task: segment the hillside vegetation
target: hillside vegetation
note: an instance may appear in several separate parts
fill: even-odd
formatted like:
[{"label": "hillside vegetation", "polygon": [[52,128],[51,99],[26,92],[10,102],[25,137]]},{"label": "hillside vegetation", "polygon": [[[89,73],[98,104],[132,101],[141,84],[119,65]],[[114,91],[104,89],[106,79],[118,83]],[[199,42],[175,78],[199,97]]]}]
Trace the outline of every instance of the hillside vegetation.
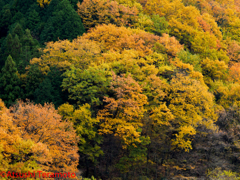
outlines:
[{"label": "hillside vegetation", "polygon": [[0,172],[11,172],[24,173],[41,171],[46,173],[69,172],[76,173],[76,179],[81,177],[106,180],[211,179],[240,179],[240,35],[240,0],[84,0],[80,1],[76,0],[0,0]]}]

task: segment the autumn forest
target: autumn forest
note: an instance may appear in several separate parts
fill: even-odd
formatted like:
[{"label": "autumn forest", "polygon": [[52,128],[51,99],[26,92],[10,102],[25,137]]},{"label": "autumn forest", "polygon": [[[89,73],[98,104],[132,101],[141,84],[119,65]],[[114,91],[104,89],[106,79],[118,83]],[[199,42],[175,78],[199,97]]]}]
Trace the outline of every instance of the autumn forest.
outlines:
[{"label": "autumn forest", "polygon": [[[53,173],[73,173],[77,175],[69,179],[100,180],[217,180],[240,180],[240,174],[240,0],[234,0],[31,0],[0,0],[0,179],[8,180],[16,178],[7,176],[8,172],[18,174],[40,172],[47,174],[49,179],[57,179]],[[43,177],[25,177],[25,179],[43,179]]]}]

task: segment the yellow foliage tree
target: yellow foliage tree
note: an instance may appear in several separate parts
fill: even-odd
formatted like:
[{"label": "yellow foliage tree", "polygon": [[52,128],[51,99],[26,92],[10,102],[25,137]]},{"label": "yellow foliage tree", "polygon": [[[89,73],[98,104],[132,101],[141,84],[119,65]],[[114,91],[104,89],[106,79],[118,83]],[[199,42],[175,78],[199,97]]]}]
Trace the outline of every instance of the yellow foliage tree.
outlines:
[{"label": "yellow foliage tree", "polygon": [[55,42],[48,42],[45,48],[43,51],[44,54],[39,58],[34,58],[29,62],[32,64],[38,64],[40,70],[46,74],[46,73],[51,69],[49,68],[54,66],[61,70],[65,71],[69,69],[71,65],[74,65],[75,67],[83,69],[86,68],[100,56],[100,53],[103,47],[99,43],[87,40],[88,39],[83,39],[80,37],[76,39],[75,39],[71,42],[68,40],[62,40]]},{"label": "yellow foliage tree", "polygon": [[142,30],[133,29],[122,27],[117,27],[114,25],[108,24],[110,25],[103,25],[99,26],[94,29],[93,29],[88,33],[83,35],[83,38],[99,42],[103,42],[107,50],[112,50],[121,52],[125,50],[133,49],[137,51],[141,52],[141,56],[143,56],[148,55],[152,53],[156,43],[163,44],[161,45],[165,47],[165,52],[163,53],[167,53],[170,55],[174,56],[183,49],[183,46],[173,37],[169,37],[169,35],[165,34],[164,35],[160,37],[146,32]]},{"label": "yellow foliage tree", "polygon": [[148,0],[145,5],[144,7],[144,11],[145,13],[150,15],[157,14],[162,17],[163,16],[165,16],[168,20],[168,18],[170,19],[172,15],[173,15],[180,9],[184,7],[184,6],[181,2],[181,0]]},{"label": "yellow foliage tree", "polygon": [[210,129],[215,129],[214,123],[217,119],[217,115],[215,114],[214,103],[214,98],[212,94],[208,92],[208,86],[204,85],[198,81],[182,74],[178,74],[170,81],[169,93],[166,99],[169,105],[168,107],[175,118],[172,122],[172,125],[178,133],[175,134],[177,138],[172,139],[172,143],[173,147],[177,147],[187,150],[191,149],[191,140],[192,136],[196,134],[196,128],[201,125],[203,125]]},{"label": "yellow foliage tree", "polygon": [[211,83],[211,92],[212,90],[214,95],[215,95],[217,103],[223,107],[226,108],[232,107],[233,105],[240,106],[240,97],[239,93],[240,89],[240,84],[236,83],[232,83],[224,84],[224,83],[220,81],[216,81]]},{"label": "yellow foliage tree", "polygon": [[114,24],[118,26],[132,26],[137,20],[138,9],[134,6],[130,7],[122,5],[123,4],[118,4],[118,2],[110,0],[84,0],[80,5],[80,1],[77,5],[79,9],[77,11],[80,16],[83,22],[85,29],[87,30],[98,25],[99,24],[110,24],[108,23]]},{"label": "yellow foliage tree", "polygon": [[110,24],[108,25],[100,25],[95,28],[96,29],[91,29],[89,33],[83,35],[83,38],[99,42],[103,42],[107,50],[122,51],[126,49],[134,49],[136,50],[144,53],[143,55],[149,54],[151,53],[155,43],[159,40],[159,37],[141,30],[132,29],[123,27],[118,27],[114,25]]},{"label": "yellow foliage tree", "polygon": [[49,5],[51,1],[52,0],[37,0],[37,1],[39,5],[39,6],[43,8],[45,5]]},{"label": "yellow foliage tree", "polygon": [[145,112],[144,105],[147,104],[147,98],[143,93],[142,95],[142,90],[139,84],[135,81],[134,81],[130,75],[126,76],[127,75],[118,76],[113,73],[113,79],[111,89],[115,92],[116,98],[105,97],[104,102],[108,103],[107,104],[104,109],[99,111],[97,118],[101,123],[99,133],[102,134],[112,134],[117,137],[121,139],[123,143],[121,147],[126,148],[131,145],[136,146],[136,144],[141,142],[140,138],[141,132],[139,131],[142,125],[141,121]]},{"label": "yellow foliage tree", "polygon": [[227,71],[228,67],[224,61],[215,60],[211,60],[207,58],[201,62],[202,66],[202,73],[203,73],[206,84],[210,84],[212,81],[222,79],[222,80],[226,80],[227,76]]}]

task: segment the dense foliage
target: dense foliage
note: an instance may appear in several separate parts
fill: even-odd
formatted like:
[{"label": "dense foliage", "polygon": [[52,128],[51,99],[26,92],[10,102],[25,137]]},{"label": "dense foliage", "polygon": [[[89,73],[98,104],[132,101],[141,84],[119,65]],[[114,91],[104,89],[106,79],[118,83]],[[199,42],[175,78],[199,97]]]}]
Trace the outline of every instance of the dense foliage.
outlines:
[{"label": "dense foliage", "polygon": [[240,179],[240,135],[240,2],[236,0],[93,0],[0,0],[0,172],[8,171],[22,173],[40,171],[48,173],[63,172],[73,172],[80,176],[93,179],[146,180],[156,179]]}]

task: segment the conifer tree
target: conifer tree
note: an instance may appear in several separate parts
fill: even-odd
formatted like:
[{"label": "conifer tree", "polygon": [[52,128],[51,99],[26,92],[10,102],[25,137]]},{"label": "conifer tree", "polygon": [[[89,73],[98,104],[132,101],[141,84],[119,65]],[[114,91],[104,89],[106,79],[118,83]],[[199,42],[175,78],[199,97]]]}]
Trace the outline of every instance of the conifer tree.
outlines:
[{"label": "conifer tree", "polygon": [[[3,7],[5,4],[6,3],[2,0],[0,0],[0,7]],[[1,10],[1,9],[0,8],[0,10]]]},{"label": "conifer tree", "polygon": [[68,93],[65,91],[64,93],[62,86],[63,77],[62,76],[62,72],[61,72],[55,67],[51,67],[50,70],[52,70],[48,73],[47,77],[51,82],[52,87],[53,89],[52,94],[53,98],[51,102],[55,105],[55,108],[59,108],[57,107],[64,103],[68,100]]},{"label": "conifer tree", "polygon": [[[41,42],[53,41],[57,41],[59,39],[69,39],[71,40],[83,34],[85,31],[84,27],[82,23],[81,19],[68,0],[62,0],[57,6],[52,14],[52,17],[48,20],[40,37]],[[50,4],[50,5],[56,3],[52,0]]]},{"label": "conifer tree", "polygon": [[11,21],[12,15],[11,10],[10,12],[10,7],[6,5],[2,10],[0,13],[0,38],[1,38],[7,35],[7,33],[9,29],[8,29]]},{"label": "conifer tree", "polygon": [[34,101],[35,103],[39,103],[43,105],[47,102],[52,102],[55,106],[55,108],[57,108],[67,100],[67,94],[63,92],[61,87],[63,78],[61,75],[61,72],[55,67],[53,67],[46,77],[43,81],[43,82],[39,84],[39,87],[35,90],[34,95]]},{"label": "conifer tree", "polygon": [[23,62],[23,63],[25,66],[29,64],[30,59],[31,59],[35,57],[39,57],[40,53],[39,49],[40,47],[40,45],[38,41],[32,37],[31,33],[29,29],[26,29],[24,34],[21,39],[22,47],[22,52],[20,56],[20,57]]},{"label": "conifer tree", "polygon": [[25,91],[26,89],[25,98],[27,98],[33,100],[34,98],[34,93],[36,89],[37,89],[39,85],[42,81],[42,75],[37,65],[32,65],[34,66],[31,66],[27,75],[26,80],[26,86]]},{"label": "conifer tree", "polygon": [[53,94],[54,90],[52,86],[51,82],[49,78],[45,78],[42,83],[40,83],[38,88],[34,93],[34,101],[35,103],[39,103],[43,105],[45,104],[43,103],[49,102],[49,103],[53,101],[53,97],[52,92]]},{"label": "conifer tree", "polygon": [[12,35],[19,35],[17,36],[22,37],[24,33],[22,26],[18,23],[17,22],[14,28],[13,28],[11,32],[12,32]]},{"label": "conifer tree", "polygon": [[2,69],[2,72],[0,78],[0,99],[2,99],[5,103],[7,107],[8,107],[14,103],[16,99],[20,97],[22,93],[21,89],[20,88],[20,79],[18,78],[16,65],[11,56],[9,55],[5,63],[5,65]]},{"label": "conifer tree", "polygon": [[28,16],[27,23],[27,27],[32,31],[34,31],[38,25],[41,19],[38,12],[34,9],[34,10],[31,11]]},{"label": "conifer tree", "polygon": [[11,48],[13,45],[13,38],[11,33],[9,33],[6,38],[4,49],[4,53],[5,51],[4,55],[5,53],[4,57],[8,57],[8,56],[11,52]]},{"label": "conifer tree", "polygon": [[13,39],[13,43],[11,48],[11,52],[10,54],[15,61],[17,65],[18,64],[20,60],[20,56],[22,52],[22,45],[17,34],[16,34],[14,38]]},{"label": "conifer tree", "polygon": [[5,44],[3,44],[3,50],[5,51],[3,57],[3,59],[6,59],[10,54],[12,58],[13,58],[17,65],[20,60],[20,56],[22,52],[22,44],[21,44],[19,36],[16,33],[14,36],[10,33],[9,33],[6,39]]}]

